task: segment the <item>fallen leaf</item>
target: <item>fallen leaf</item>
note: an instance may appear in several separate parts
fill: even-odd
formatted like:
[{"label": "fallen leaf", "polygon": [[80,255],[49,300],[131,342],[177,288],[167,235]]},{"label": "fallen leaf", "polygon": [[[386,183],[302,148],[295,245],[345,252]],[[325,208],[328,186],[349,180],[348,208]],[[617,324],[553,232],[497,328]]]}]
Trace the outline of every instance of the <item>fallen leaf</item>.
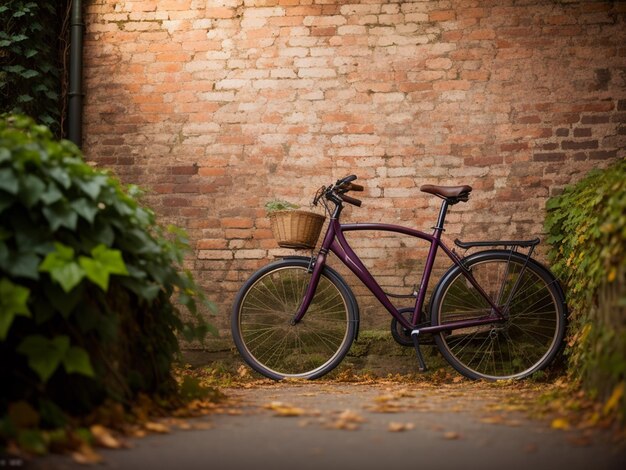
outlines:
[{"label": "fallen leaf", "polygon": [[110,430],[105,427],[101,425],[94,425],[90,427],[90,431],[97,445],[106,448],[117,449],[123,446],[119,439],[115,438]]},{"label": "fallen leaf", "polygon": [[285,417],[290,417],[301,416],[306,413],[304,409],[300,408],[281,402],[275,401],[263,406],[265,408],[274,411],[276,416]]},{"label": "fallen leaf", "polygon": [[501,415],[496,415],[487,417],[481,419],[480,422],[488,424],[502,424],[506,421],[505,420]]},{"label": "fallen leaf", "polygon": [[170,431],[169,427],[161,423],[152,422],[148,422],[144,424],[144,428],[148,431],[152,432],[165,434],[170,432]]},{"label": "fallen leaf", "polygon": [[395,398],[394,396],[390,394],[388,394],[384,395],[378,396],[374,398],[374,401],[381,403],[385,403]]},{"label": "fallen leaf", "polygon": [[339,419],[346,420],[346,421],[362,423],[366,421],[361,415],[348,409],[344,411],[339,415]]},{"label": "fallen leaf", "polygon": [[570,427],[569,422],[564,418],[555,418],[551,424],[551,429],[568,430]]},{"label": "fallen leaf", "polygon": [[390,422],[388,426],[388,431],[391,432],[401,432],[410,430],[414,429],[415,425],[412,423],[408,423]]},{"label": "fallen leaf", "polygon": [[359,429],[361,423],[367,421],[360,415],[350,410],[346,410],[339,415],[337,420],[330,424],[329,427],[333,429],[349,430],[351,431]]},{"label": "fallen leaf", "polygon": [[250,377],[250,373],[248,368],[244,365],[242,365],[237,369],[237,373],[240,378],[246,378]]},{"label": "fallen leaf", "polygon": [[457,440],[461,437],[459,433],[453,431],[449,431],[444,433],[443,438],[449,440]]},{"label": "fallen leaf", "polygon": [[379,413],[397,413],[401,412],[406,411],[406,407],[400,406],[399,404],[390,402],[384,402],[368,408],[372,411]]},{"label": "fallen leaf", "polygon": [[136,429],[131,432],[132,437],[141,438],[146,437],[147,433],[144,429]]},{"label": "fallen leaf", "polygon": [[93,464],[101,463],[103,461],[103,457],[99,454],[89,445],[83,444],[78,450],[72,453],[72,459],[77,463],[86,465]]}]

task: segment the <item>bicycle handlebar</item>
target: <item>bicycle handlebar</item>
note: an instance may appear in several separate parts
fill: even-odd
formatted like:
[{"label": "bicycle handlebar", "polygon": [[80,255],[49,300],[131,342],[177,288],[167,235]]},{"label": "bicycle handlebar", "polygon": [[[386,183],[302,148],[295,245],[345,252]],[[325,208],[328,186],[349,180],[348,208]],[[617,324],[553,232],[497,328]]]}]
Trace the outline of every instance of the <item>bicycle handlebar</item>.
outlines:
[{"label": "bicycle handlebar", "polygon": [[356,206],[359,207],[362,205],[362,201],[355,198],[353,198],[344,194],[343,194],[339,196],[343,201]]},{"label": "bicycle handlebar", "polygon": [[318,201],[323,197],[337,204],[341,204],[343,202],[351,204],[359,207],[362,205],[362,201],[346,195],[347,192],[351,191],[355,191],[359,192],[364,191],[364,187],[351,182],[357,179],[356,175],[351,175],[344,178],[337,180],[335,184],[328,187],[322,186],[318,191],[313,201],[313,205],[317,205]]},{"label": "bicycle handlebar", "polygon": [[364,191],[364,187],[360,185],[352,184],[354,183],[349,183],[348,190],[351,191],[355,191],[359,192]]}]

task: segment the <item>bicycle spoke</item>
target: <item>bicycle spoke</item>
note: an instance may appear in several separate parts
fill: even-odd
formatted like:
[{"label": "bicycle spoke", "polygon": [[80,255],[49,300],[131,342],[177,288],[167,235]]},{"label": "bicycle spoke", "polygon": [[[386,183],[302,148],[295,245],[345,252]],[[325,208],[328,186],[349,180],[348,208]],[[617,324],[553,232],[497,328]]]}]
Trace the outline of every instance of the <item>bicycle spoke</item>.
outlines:
[{"label": "bicycle spoke", "polygon": [[[552,282],[546,282],[537,273],[535,267],[517,258],[501,254],[485,256],[485,261],[473,263],[470,268],[476,281],[493,301],[502,308],[508,303],[508,309],[503,309],[505,320],[490,324],[465,327],[453,330],[448,334],[442,333],[436,337],[445,355],[459,371],[481,377],[513,377],[527,375],[553,350],[557,340],[563,333]],[[446,292],[439,302],[436,324],[444,324],[461,320],[467,321],[487,317],[492,314],[492,307],[478,291],[469,285],[464,276],[460,273],[448,283]]]},{"label": "bicycle spoke", "polygon": [[290,320],[296,312],[307,290],[311,276],[305,267],[295,266],[282,269],[277,269],[260,278],[250,286],[239,309],[238,328],[247,352],[251,355],[254,361],[279,374],[296,376],[321,369],[334,360],[336,356],[348,339],[347,332],[350,325],[347,305],[343,295],[334,284],[322,276],[310,305],[301,321],[295,325],[291,325]]}]

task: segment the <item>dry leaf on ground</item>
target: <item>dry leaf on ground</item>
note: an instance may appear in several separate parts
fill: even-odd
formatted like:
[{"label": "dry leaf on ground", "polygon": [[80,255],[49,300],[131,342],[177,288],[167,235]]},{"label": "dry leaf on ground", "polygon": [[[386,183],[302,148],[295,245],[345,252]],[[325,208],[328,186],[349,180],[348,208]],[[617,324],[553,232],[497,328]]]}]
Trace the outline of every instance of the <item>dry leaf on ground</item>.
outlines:
[{"label": "dry leaf on ground", "polygon": [[415,427],[414,423],[408,423],[390,422],[388,426],[388,431],[393,432],[402,432],[406,431],[413,430]]},{"label": "dry leaf on ground", "polygon": [[153,422],[148,422],[144,424],[144,428],[148,431],[152,432],[165,434],[170,432],[170,428],[167,426],[161,423]]},{"label": "dry leaf on ground", "polygon": [[276,416],[285,417],[291,417],[302,416],[307,412],[304,409],[297,407],[281,402],[276,401],[265,405],[263,407],[270,410],[274,411]]},{"label": "dry leaf on ground", "polygon": [[568,420],[564,418],[556,418],[552,421],[551,426],[551,428],[554,429],[564,430],[568,430],[570,427]]},{"label": "dry leaf on ground", "polygon": [[350,431],[359,429],[361,423],[367,421],[360,415],[350,410],[345,410],[339,415],[338,419],[328,426],[333,429],[350,430]]},{"label": "dry leaf on ground", "polygon": [[90,431],[95,441],[96,445],[107,448],[117,449],[123,446],[120,440],[113,436],[112,432],[104,426],[100,425],[94,425],[90,427]]},{"label": "dry leaf on ground", "polygon": [[85,465],[101,463],[103,461],[103,457],[94,450],[91,446],[84,444],[76,451],[72,453],[72,459],[77,463]]},{"label": "dry leaf on ground", "polygon": [[461,435],[458,433],[453,431],[449,431],[444,433],[443,438],[449,440],[457,440],[461,438]]}]

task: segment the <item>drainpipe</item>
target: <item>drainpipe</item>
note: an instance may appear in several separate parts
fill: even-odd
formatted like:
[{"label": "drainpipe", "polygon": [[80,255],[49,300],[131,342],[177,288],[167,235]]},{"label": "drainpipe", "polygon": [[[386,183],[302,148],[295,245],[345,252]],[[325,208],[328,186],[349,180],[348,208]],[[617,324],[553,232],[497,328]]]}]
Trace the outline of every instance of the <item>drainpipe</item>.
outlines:
[{"label": "drainpipe", "polygon": [[85,28],[82,16],[82,6],[80,0],[71,0],[70,42],[69,76],[68,95],[68,138],[80,148],[82,144],[82,103],[83,99],[82,86],[82,66],[83,36]]}]

